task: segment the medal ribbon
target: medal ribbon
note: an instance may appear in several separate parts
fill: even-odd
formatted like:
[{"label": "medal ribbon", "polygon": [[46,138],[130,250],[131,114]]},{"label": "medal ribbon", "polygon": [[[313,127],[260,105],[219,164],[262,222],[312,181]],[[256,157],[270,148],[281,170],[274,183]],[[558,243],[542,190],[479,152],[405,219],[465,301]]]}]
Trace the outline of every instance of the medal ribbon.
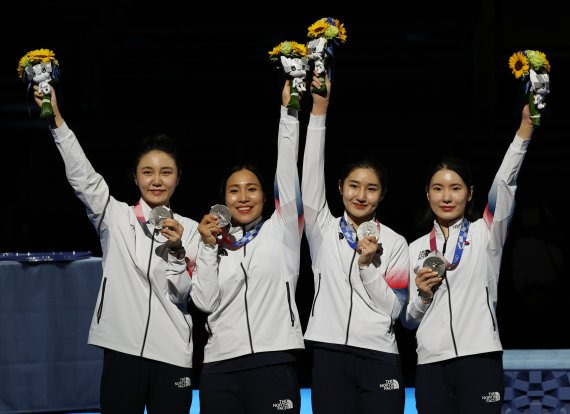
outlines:
[{"label": "medal ribbon", "polygon": [[[461,259],[463,253],[465,242],[466,241],[470,223],[465,217],[462,222],[456,246],[453,258],[451,265],[444,257],[445,264],[447,270],[454,270],[458,265]],[[437,250],[436,238],[435,225],[430,232],[430,251],[433,252]]]},{"label": "medal ribbon", "polygon": [[349,224],[346,220],[344,216],[342,216],[340,222],[340,227],[343,234],[347,242],[352,249],[356,249],[357,245],[357,236],[352,225]]},{"label": "medal ribbon", "polygon": [[224,231],[224,234],[222,238],[223,242],[234,247],[240,247],[247,244],[255,238],[258,234],[264,222],[262,219],[256,226],[245,233],[243,237],[239,240],[232,242],[230,238],[228,233]]}]

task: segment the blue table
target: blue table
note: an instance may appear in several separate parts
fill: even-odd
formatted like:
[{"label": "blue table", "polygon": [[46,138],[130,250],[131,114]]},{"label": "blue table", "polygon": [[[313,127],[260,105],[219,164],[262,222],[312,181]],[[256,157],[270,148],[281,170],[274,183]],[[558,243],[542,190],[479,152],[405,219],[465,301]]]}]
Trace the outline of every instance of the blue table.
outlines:
[{"label": "blue table", "polygon": [[102,351],[95,347],[87,345],[88,332],[97,297],[102,271],[101,258],[88,258],[64,263],[41,263],[31,264],[12,261],[0,261],[0,414],[99,409],[99,384],[102,366]]}]

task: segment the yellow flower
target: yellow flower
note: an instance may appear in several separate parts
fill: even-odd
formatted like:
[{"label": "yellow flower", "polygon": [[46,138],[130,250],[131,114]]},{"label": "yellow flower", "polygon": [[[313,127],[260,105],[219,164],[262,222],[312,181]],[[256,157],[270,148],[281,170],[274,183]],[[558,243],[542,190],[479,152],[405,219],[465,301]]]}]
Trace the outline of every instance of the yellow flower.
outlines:
[{"label": "yellow flower", "polygon": [[343,23],[339,24],[336,20],[339,31],[338,36],[339,40],[343,43],[345,43],[347,39],[346,29],[345,28]]},{"label": "yellow flower", "polygon": [[509,67],[514,75],[518,79],[522,76],[527,75],[529,70],[529,66],[527,57],[521,52],[515,52],[509,59]]},{"label": "yellow flower", "polygon": [[281,47],[280,43],[279,45],[275,46],[272,50],[268,52],[271,57],[272,55],[272,57],[277,55],[280,54],[281,50],[280,45]]},{"label": "yellow flower", "polygon": [[28,57],[31,62],[37,61],[46,63],[55,60],[55,56],[54,52],[48,49],[37,49],[39,50],[35,50],[28,52]]},{"label": "yellow flower", "polygon": [[317,21],[310,26],[309,25],[308,32],[308,37],[313,38],[320,37],[318,36],[322,35],[329,25],[324,18]]},{"label": "yellow flower", "polygon": [[295,42],[292,42],[293,55],[294,54],[295,54],[299,56],[307,56],[307,49],[306,45]]},{"label": "yellow flower", "polygon": [[274,47],[271,51],[267,52],[270,56],[270,59],[276,60],[279,55],[292,56],[297,56],[301,57],[303,56],[307,56],[307,50],[306,45],[293,41],[285,41]]},{"label": "yellow flower", "polygon": [[544,63],[544,65],[546,72],[550,72],[550,68],[551,68],[549,63],[547,59],[545,54],[543,52],[537,51],[537,53],[542,59]]},{"label": "yellow flower", "polygon": [[46,63],[51,62],[58,65],[58,61],[56,61],[54,52],[48,49],[37,49],[28,52],[20,59],[19,64],[17,69],[19,78],[22,79],[25,68],[40,63]]}]

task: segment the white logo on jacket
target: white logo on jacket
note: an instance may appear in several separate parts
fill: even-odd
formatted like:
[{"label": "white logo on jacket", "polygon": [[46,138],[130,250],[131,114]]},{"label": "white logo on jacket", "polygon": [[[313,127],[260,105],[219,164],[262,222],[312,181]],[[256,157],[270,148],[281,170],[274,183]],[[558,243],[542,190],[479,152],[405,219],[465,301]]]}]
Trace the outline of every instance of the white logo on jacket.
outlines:
[{"label": "white logo on jacket", "polygon": [[175,382],[175,386],[178,388],[183,388],[190,387],[191,385],[191,379],[188,377],[181,377],[179,381]]},{"label": "white logo on jacket", "polygon": [[486,403],[490,403],[499,402],[501,399],[500,393],[498,392],[490,392],[486,395],[483,395],[482,398]]},{"label": "white logo on jacket", "polygon": [[278,410],[288,410],[293,409],[293,403],[290,399],[287,399],[283,400],[279,400],[279,402],[274,404],[273,403],[273,408],[275,408]]},{"label": "white logo on jacket", "polygon": [[392,390],[396,390],[400,388],[399,383],[396,379],[387,379],[384,384],[379,384],[379,387],[385,390],[386,391]]}]

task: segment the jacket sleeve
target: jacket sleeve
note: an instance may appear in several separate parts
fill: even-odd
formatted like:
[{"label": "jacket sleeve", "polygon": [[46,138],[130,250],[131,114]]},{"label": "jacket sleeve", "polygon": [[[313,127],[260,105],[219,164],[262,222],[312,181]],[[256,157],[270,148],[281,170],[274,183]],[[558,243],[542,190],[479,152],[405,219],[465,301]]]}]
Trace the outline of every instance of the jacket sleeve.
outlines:
[{"label": "jacket sleeve", "polygon": [[399,238],[390,253],[389,260],[386,271],[384,275],[372,264],[363,269],[360,269],[360,276],[367,293],[375,305],[386,313],[391,315],[393,321],[398,318],[405,306],[408,283],[408,276],[409,256],[407,244],[403,238]]},{"label": "jacket sleeve", "polygon": [[198,245],[198,250],[195,267],[192,276],[192,289],[190,295],[197,308],[206,313],[213,313],[218,307],[221,299],[219,282],[218,281],[218,271],[219,267],[218,256],[218,245],[208,245],[200,241]]},{"label": "jacket sleeve", "polygon": [[106,212],[110,199],[109,189],[107,184],[101,175],[96,173],[83,151],[74,133],[68,127],[65,123],[58,128],[51,130],[56,146],[59,151],[64,162],[66,174],[68,181],[73,188],[76,194],[86,207],[88,216],[100,236],[102,228],[105,224]]},{"label": "jacket sleeve", "polygon": [[417,328],[422,320],[430,305],[431,304],[424,304],[418,294],[415,280],[416,274],[414,269],[416,264],[414,258],[417,252],[412,248],[413,244],[412,243],[409,250],[410,260],[408,266],[409,272],[408,293],[405,312],[402,318],[402,323],[406,328],[411,330]]},{"label": "jacket sleeve", "polygon": [[166,276],[168,282],[169,296],[171,301],[176,304],[182,304],[186,302],[190,299],[190,293],[192,286],[192,276],[196,261],[198,247],[198,243],[200,236],[197,230],[197,223],[192,220],[186,220],[183,222],[184,232],[182,239],[182,244],[185,250],[185,257],[178,259],[170,254],[168,254],[168,262]]},{"label": "jacket sleeve", "polygon": [[278,149],[277,164],[274,185],[274,197],[275,205],[274,222],[278,224],[284,247],[293,250],[295,255],[299,255],[300,243],[303,227],[303,213],[297,164],[299,141],[299,124],[296,113],[292,115],[288,114],[287,108],[281,106],[281,112],[278,135]]},{"label": "jacket sleeve", "polygon": [[319,258],[323,235],[323,230],[330,222],[335,220],[328,207],[326,200],[325,175],[324,167],[326,120],[326,115],[315,116],[311,113],[307,133],[302,169],[302,190],[303,204],[305,219],[305,230],[310,249],[312,263],[317,263]]},{"label": "jacket sleeve", "polygon": [[515,203],[515,194],[517,186],[517,178],[530,140],[524,140],[517,136],[515,136],[506,153],[499,169],[495,177],[488,195],[488,202],[483,217],[489,233],[487,248],[494,256],[500,256],[506,238],[509,225],[514,211]]}]

